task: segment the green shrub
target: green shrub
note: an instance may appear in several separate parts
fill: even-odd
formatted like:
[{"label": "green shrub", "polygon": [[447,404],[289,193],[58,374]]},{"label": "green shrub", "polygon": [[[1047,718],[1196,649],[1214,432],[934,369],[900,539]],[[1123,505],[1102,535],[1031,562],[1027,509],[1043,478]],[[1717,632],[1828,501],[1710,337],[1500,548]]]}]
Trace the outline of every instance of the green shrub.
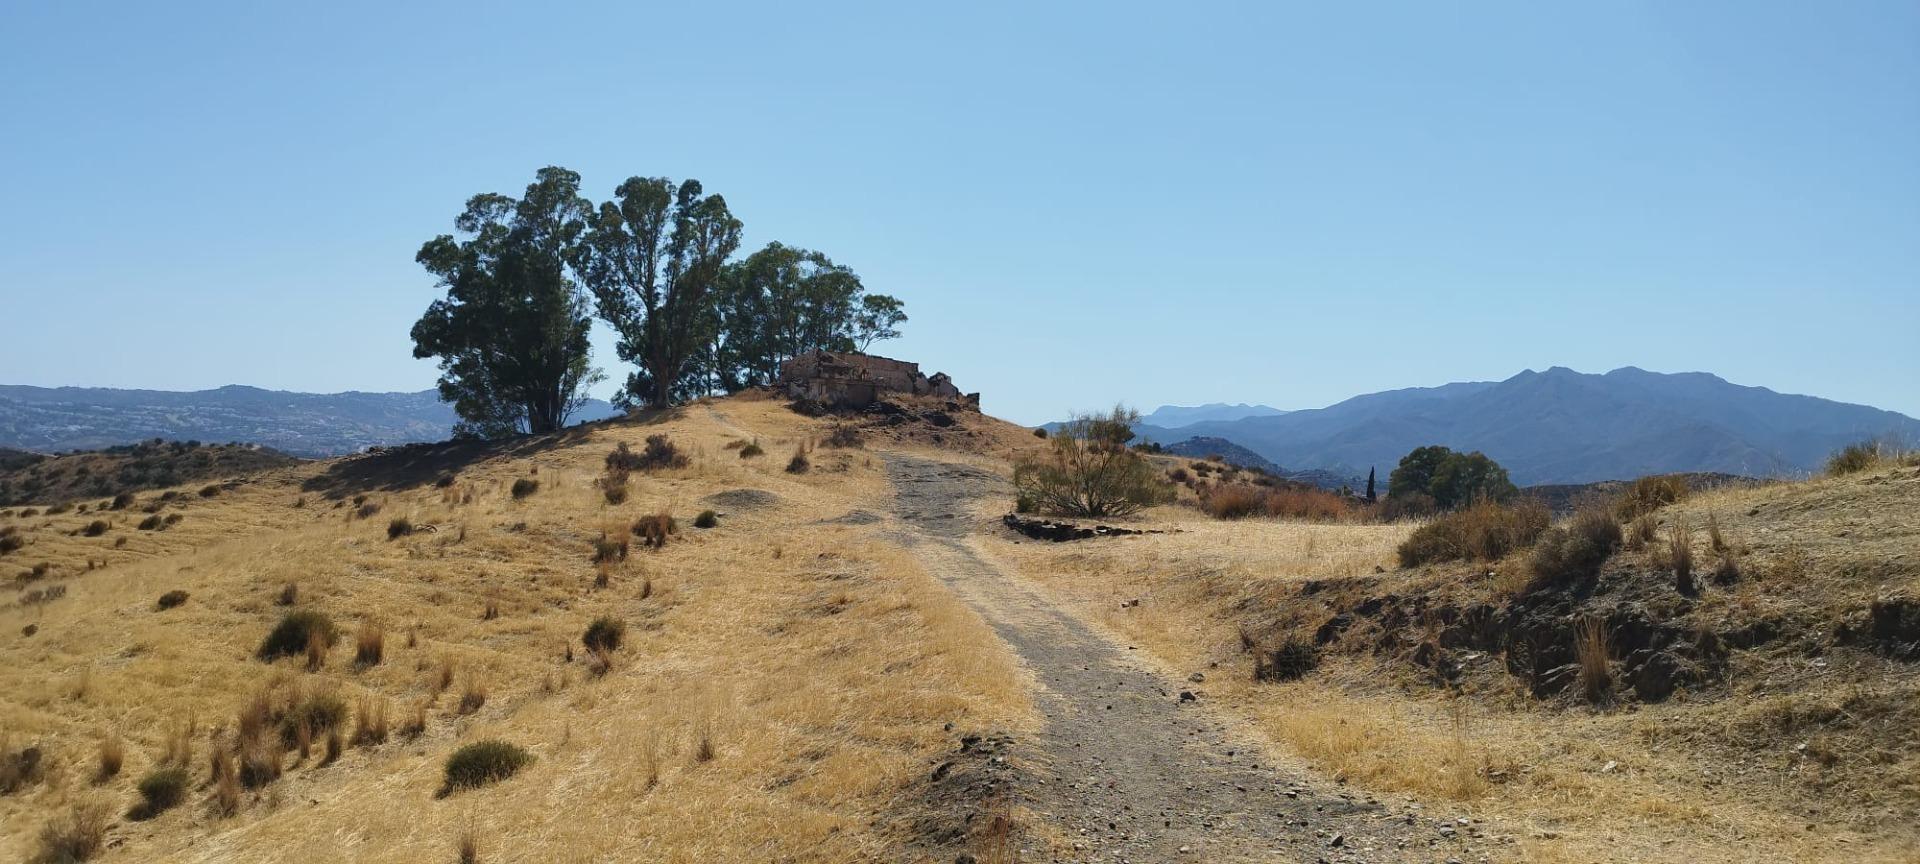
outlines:
[{"label": "green shrub", "polygon": [[696,516],[693,522],[694,527],[702,529],[711,529],[717,527],[718,521],[718,517],[716,512],[712,510],[704,510]]},{"label": "green shrub", "polygon": [[390,521],[387,531],[387,535],[390,540],[409,535],[414,532],[414,527],[409,519],[405,517],[396,517]]},{"label": "green shrub", "polygon": [[161,516],[156,514],[147,516],[137,526],[138,530],[147,531],[161,530],[165,523]]},{"label": "green shrub", "polygon": [[185,603],[189,596],[185,590],[171,590],[161,595],[156,602],[156,609],[165,610],[175,608]]},{"label": "green shrub", "polygon": [[178,766],[169,766],[152,770],[140,780],[137,787],[143,801],[134,811],[135,818],[144,819],[151,818],[177,805],[183,801],[191,781],[185,768]]},{"label": "green shrub", "polygon": [[1173,500],[1173,489],[1141,454],[1126,445],[1134,436],[1133,427],[1140,415],[1121,406],[1106,414],[1078,416],[1065,424],[1052,436],[1045,454],[1022,457],[1013,467],[1017,500],[1040,512],[1095,518],[1133,513],[1145,507]]},{"label": "green shrub", "polygon": [[510,494],[513,499],[522,499],[536,493],[539,487],[539,481],[523,477],[515,480],[510,489]]},{"label": "green shrub", "polygon": [[582,644],[591,651],[613,651],[618,649],[623,642],[625,629],[624,622],[606,615],[593,620],[582,636]]},{"label": "green shrub", "polygon": [[507,779],[532,762],[534,757],[521,747],[497,740],[485,740],[464,745],[449,756],[445,766],[445,784],[440,794],[444,796],[461,789],[474,788]]},{"label": "green shrub", "polygon": [[1550,512],[1538,501],[1526,499],[1509,506],[1484,500],[1465,509],[1443,515],[1415,530],[1397,549],[1398,560],[1403,567],[1453,560],[1474,560],[1493,561],[1533,544],[1550,525]]},{"label": "green shrub", "polygon": [[97,537],[107,533],[111,526],[106,520],[92,520],[83,530],[83,534],[88,537]]},{"label": "green shrub", "polygon": [[286,613],[277,625],[263,641],[257,652],[259,659],[271,661],[280,657],[297,655],[305,652],[311,640],[317,638],[329,647],[337,641],[338,632],[330,618],[323,613],[312,610],[294,610]]},{"label": "green shrub", "polygon": [[109,509],[116,511],[124,510],[132,506],[136,501],[136,496],[130,492],[123,492],[114,496],[109,505]]}]

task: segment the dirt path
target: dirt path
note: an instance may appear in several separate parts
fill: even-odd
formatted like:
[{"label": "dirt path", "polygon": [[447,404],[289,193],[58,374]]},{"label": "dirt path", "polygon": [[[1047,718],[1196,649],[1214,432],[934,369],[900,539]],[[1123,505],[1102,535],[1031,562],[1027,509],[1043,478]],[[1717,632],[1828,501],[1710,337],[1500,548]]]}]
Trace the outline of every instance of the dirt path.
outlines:
[{"label": "dirt path", "polygon": [[979,468],[890,453],[886,462],[896,490],[895,514],[909,527],[904,542],[931,570],[982,615],[1027,664],[1043,689],[1036,700],[1047,722],[1036,740],[1016,744],[1015,760],[1027,766],[1016,780],[1019,804],[1046,817],[1071,846],[1052,861],[1246,861],[1358,862],[1416,860],[1445,861],[1462,851],[1441,838],[1430,819],[1413,819],[1292,769],[1265,764],[1257,746],[1200,702],[1182,702],[1181,689],[1205,686],[1167,680],[1131,659],[1127,647],[1115,644],[969,547],[965,538],[980,526],[969,505],[982,496],[1011,497],[1004,480]]}]

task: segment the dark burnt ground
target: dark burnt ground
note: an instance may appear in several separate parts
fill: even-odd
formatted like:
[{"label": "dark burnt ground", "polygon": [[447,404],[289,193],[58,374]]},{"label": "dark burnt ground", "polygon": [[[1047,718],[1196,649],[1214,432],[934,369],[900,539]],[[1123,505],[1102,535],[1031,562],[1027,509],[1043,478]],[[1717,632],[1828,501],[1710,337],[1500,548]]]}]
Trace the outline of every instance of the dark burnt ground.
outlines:
[{"label": "dark burnt ground", "polygon": [[931,570],[982,615],[1023,660],[1042,688],[1035,700],[1047,723],[1033,740],[1013,741],[1005,747],[1008,770],[994,773],[988,784],[974,771],[965,777],[974,795],[933,783],[932,793],[970,811],[948,821],[946,835],[917,837],[917,850],[945,861],[976,853],[994,814],[1007,798],[1041,824],[1020,825],[1015,836],[1024,861],[1301,861],[1356,862],[1479,858],[1464,847],[1469,828],[1439,832],[1427,821],[1388,808],[1293,767],[1269,764],[1252,741],[1199,701],[1183,699],[1184,682],[1172,682],[1133,661],[1126,646],[1117,645],[971,549],[964,539],[978,527],[968,505],[983,495],[1009,496],[1003,479],[975,468],[889,453],[886,461],[897,491],[895,515],[907,525],[903,540]]}]

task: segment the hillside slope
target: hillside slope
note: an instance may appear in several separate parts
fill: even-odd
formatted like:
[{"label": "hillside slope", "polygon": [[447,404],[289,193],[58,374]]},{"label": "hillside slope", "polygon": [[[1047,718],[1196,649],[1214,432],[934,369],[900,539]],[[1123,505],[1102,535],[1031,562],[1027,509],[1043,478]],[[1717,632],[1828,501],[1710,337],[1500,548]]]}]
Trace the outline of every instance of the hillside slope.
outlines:
[{"label": "hillside slope", "polygon": [[1704,373],[1658,374],[1630,367],[1595,376],[1557,367],[1541,372],[1527,371],[1501,382],[1476,382],[1367,394],[1324,408],[1225,422],[1204,422],[1175,429],[1141,426],[1142,436],[1165,443],[1196,436],[1224,437],[1292,470],[1319,468],[1360,476],[1371,466],[1384,473],[1411,449],[1430,444],[1484,452],[1502,464],[1519,485],[1583,483],[1673,472],[1706,472],[1758,477],[1806,474],[1840,446],[1877,435],[1920,441],[1920,421],[1889,411],[1733,384]]}]

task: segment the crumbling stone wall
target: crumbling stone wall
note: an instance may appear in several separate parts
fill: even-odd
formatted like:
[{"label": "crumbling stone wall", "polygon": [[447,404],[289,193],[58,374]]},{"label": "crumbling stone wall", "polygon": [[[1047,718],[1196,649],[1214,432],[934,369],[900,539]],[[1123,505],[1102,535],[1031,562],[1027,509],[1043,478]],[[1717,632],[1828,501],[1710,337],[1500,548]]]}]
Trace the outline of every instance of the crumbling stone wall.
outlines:
[{"label": "crumbling stone wall", "polygon": [[928,376],[921,373],[916,363],[854,352],[831,352],[817,350],[791,359],[782,364],[779,385],[791,399],[809,400],[833,406],[864,407],[890,394],[918,395],[969,401],[977,406],[978,394],[963,395],[945,372]]}]

